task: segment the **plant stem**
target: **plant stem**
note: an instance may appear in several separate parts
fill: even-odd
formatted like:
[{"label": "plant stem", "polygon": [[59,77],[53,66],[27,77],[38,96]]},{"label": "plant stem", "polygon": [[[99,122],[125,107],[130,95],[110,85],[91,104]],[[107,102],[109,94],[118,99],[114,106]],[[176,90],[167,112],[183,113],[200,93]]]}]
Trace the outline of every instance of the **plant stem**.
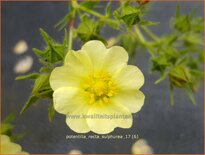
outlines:
[{"label": "plant stem", "polygon": [[118,25],[120,23],[118,21],[111,19],[110,19],[106,16],[92,10],[86,8],[80,5],[78,5],[77,8],[83,11],[93,15],[105,21],[107,21],[111,23],[114,23]]},{"label": "plant stem", "polygon": [[137,37],[140,41],[144,47],[145,47],[152,57],[154,57],[154,53],[145,45],[147,41],[141,32],[138,26],[134,26],[134,30]]},{"label": "plant stem", "polygon": [[80,5],[78,5],[78,8],[83,11],[87,12],[95,16],[101,18],[103,18],[106,17],[101,14],[92,10],[86,8]]},{"label": "plant stem", "polygon": [[138,26],[136,26],[134,27],[135,33],[136,33],[138,38],[141,42],[143,45],[146,41],[146,40],[140,30]]},{"label": "plant stem", "polygon": [[71,50],[72,49],[73,37],[74,23],[74,18],[71,18],[69,26],[69,32],[68,45],[68,50]]},{"label": "plant stem", "polygon": [[146,34],[150,36],[150,39],[151,37],[154,41],[158,41],[159,39],[156,35],[149,30],[146,26],[141,26],[141,27],[146,33]]}]

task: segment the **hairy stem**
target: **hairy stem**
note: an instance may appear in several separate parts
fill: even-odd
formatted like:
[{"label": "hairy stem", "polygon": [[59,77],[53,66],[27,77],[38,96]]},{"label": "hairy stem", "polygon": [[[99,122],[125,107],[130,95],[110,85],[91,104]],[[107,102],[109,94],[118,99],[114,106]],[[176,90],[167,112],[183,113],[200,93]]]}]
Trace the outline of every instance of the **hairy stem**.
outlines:
[{"label": "hairy stem", "polygon": [[73,41],[73,37],[74,23],[74,18],[75,17],[71,18],[69,25],[69,32],[68,45],[68,50],[71,50],[72,48]]},{"label": "hairy stem", "polygon": [[148,42],[143,35],[141,31],[138,26],[135,26],[134,29],[135,34],[144,47],[145,47],[152,57],[154,57],[154,55],[153,51],[152,51],[148,48],[147,47],[145,44]]},{"label": "hairy stem", "polygon": [[116,24],[119,24],[119,22],[115,20],[111,19],[106,16],[92,10],[86,8],[80,5],[77,6],[78,9],[88,13],[101,19],[101,20]]},{"label": "hairy stem", "polygon": [[145,26],[141,26],[141,27],[144,31],[144,33],[145,31],[147,35],[151,37],[149,38],[151,38],[155,41],[158,41],[159,39],[155,34],[150,31],[150,29],[149,29]]}]

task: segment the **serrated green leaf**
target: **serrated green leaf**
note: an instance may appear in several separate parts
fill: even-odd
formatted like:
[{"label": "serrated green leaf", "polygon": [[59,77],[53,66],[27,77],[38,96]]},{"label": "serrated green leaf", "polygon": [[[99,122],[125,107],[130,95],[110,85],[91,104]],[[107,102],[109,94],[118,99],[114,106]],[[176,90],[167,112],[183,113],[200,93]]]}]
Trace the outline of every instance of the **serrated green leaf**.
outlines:
[{"label": "serrated green leaf", "polygon": [[46,44],[47,43],[49,45],[53,43],[53,39],[41,28],[40,29],[40,33],[43,38]]},{"label": "serrated green leaf", "polygon": [[88,9],[94,9],[94,7],[98,4],[98,0],[92,1],[94,0],[86,0],[88,1],[81,2],[80,5]]},{"label": "serrated green leaf", "polygon": [[52,102],[49,106],[48,113],[48,117],[50,122],[52,122],[55,114],[55,110]]},{"label": "serrated green leaf", "polygon": [[193,105],[196,105],[196,101],[192,91],[190,88],[186,88],[185,90],[187,94]]},{"label": "serrated green leaf", "polygon": [[38,49],[34,48],[32,48],[32,50],[37,56],[44,57],[44,52]]},{"label": "serrated green leaf", "polygon": [[89,19],[86,17],[84,17],[81,22],[78,28],[77,29],[77,33],[80,38],[83,42],[86,42],[90,40],[100,40],[104,42],[105,40],[100,36],[99,27],[98,23],[94,22],[93,20]]},{"label": "serrated green leaf", "polygon": [[123,8],[122,13],[120,17],[128,26],[131,26],[135,24],[140,22],[141,18],[140,20],[140,16],[141,12],[140,9],[137,8],[133,6],[127,5]]},{"label": "serrated green leaf", "polygon": [[34,73],[26,75],[16,77],[15,80],[19,80],[28,79],[35,79],[39,77],[39,74],[37,73]]},{"label": "serrated green leaf", "polygon": [[26,110],[32,105],[36,103],[36,102],[39,98],[36,96],[31,96],[21,110],[20,114],[22,114],[22,113],[26,111],[24,110]]},{"label": "serrated green leaf", "polygon": [[159,56],[161,57],[151,58],[151,60],[153,65],[152,66],[152,71],[160,71],[158,72],[163,73],[167,67],[171,66],[170,62],[168,61],[166,56]]},{"label": "serrated green leaf", "polygon": [[35,81],[34,86],[32,91],[32,95],[37,96],[41,91],[42,90],[49,89],[50,87],[49,80],[50,74],[41,74]]},{"label": "serrated green leaf", "polygon": [[51,65],[61,61],[63,61],[65,55],[67,51],[67,37],[66,33],[65,36],[63,44],[55,43],[53,39],[42,29],[40,29],[42,35],[44,39],[47,44],[47,47],[43,50],[44,51],[33,48],[33,52],[39,57],[40,57],[40,61],[45,65]]}]

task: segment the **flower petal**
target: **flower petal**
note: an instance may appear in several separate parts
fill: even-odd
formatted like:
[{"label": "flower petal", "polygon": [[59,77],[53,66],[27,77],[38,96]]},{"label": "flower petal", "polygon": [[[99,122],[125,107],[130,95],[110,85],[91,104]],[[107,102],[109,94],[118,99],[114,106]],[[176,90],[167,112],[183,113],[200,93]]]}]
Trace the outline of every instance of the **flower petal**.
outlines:
[{"label": "flower petal", "polygon": [[50,85],[53,90],[55,90],[62,87],[69,87],[78,86],[80,82],[80,78],[82,75],[81,76],[79,71],[78,73],[78,71],[68,67],[69,66],[63,66],[59,67],[56,67],[51,73],[49,81],[50,81]]},{"label": "flower petal", "polygon": [[4,154],[15,154],[20,153],[22,148],[21,147],[19,144],[14,143],[10,141],[9,137],[5,135],[1,135],[1,153]]},{"label": "flower petal", "polygon": [[118,92],[118,94],[111,99],[115,101],[113,102],[119,103],[126,107],[133,113],[135,113],[141,110],[142,106],[144,105],[144,101],[145,97],[143,93],[141,91],[137,90],[132,90],[128,91],[124,91]]},{"label": "flower petal", "polygon": [[141,88],[141,87],[144,83],[144,77],[142,73],[138,67],[132,65],[128,65],[125,67],[113,76],[113,78],[117,84],[119,88],[122,88],[124,90],[128,90],[133,89],[137,90]]},{"label": "flower petal", "polygon": [[80,92],[78,88],[72,87],[62,87],[54,91],[53,96],[54,105],[54,109],[58,112],[62,114],[68,114],[75,110],[79,107],[79,105],[83,104],[81,97],[77,95],[80,93]]},{"label": "flower petal", "polygon": [[[99,134],[106,134],[111,132],[117,127],[126,128],[130,128],[132,125],[132,116],[129,110],[125,107],[120,104],[114,103],[96,103],[89,109],[87,116],[88,114],[87,122],[90,129],[92,131]],[[110,118],[113,117],[112,119]],[[115,115],[115,119],[114,117]],[[102,118],[103,117],[105,118]]]},{"label": "flower petal", "polygon": [[85,118],[83,118],[83,115],[86,115],[88,111],[88,107],[84,105],[84,106],[77,107],[79,108],[73,111],[68,115],[66,117],[66,122],[69,127],[74,131],[78,133],[86,133],[90,131],[89,127],[88,126],[87,122]]},{"label": "flower petal", "polygon": [[56,67],[52,72],[50,78],[50,84],[53,90],[55,90],[61,87],[67,87],[71,86],[71,87],[75,86],[76,88],[80,84],[82,77],[85,77],[91,69],[92,66],[89,58],[85,51],[79,50],[81,51],[69,51],[66,56],[65,59],[65,65],[60,67]]},{"label": "flower petal", "polygon": [[104,44],[100,41],[96,40],[91,40],[93,41],[89,41],[83,45],[81,49],[85,51],[86,51],[86,52],[89,56],[94,68],[95,69],[100,68],[98,67],[102,66],[103,59],[106,53],[106,48]]},{"label": "flower petal", "polygon": [[125,49],[119,46],[114,46],[110,48],[109,48],[106,53],[106,56],[103,61],[104,64],[103,67],[105,69],[110,73],[116,72],[118,70],[127,65],[128,59],[128,54]]},{"label": "flower petal", "polygon": [[68,52],[65,58],[64,63],[66,65],[70,67],[78,67],[78,71],[79,69],[86,70],[90,70],[92,65],[91,61],[88,54],[87,55],[86,51],[81,50],[75,51],[72,50]]},{"label": "flower petal", "polygon": [[73,130],[76,132],[80,133],[84,133],[90,131],[89,129],[86,120],[81,116],[87,114],[89,106],[89,104],[84,101],[82,96],[81,95],[82,92],[77,88],[71,87],[63,87],[54,91],[53,99],[54,103],[54,109],[58,112],[67,115],[66,120],[67,125]]}]

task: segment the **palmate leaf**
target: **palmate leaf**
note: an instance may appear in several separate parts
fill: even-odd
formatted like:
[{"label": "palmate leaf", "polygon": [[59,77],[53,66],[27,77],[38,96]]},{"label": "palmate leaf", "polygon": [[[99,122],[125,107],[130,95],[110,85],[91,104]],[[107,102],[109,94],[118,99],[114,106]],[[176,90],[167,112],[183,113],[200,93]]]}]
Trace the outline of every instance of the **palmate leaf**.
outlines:
[{"label": "palmate leaf", "polygon": [[67,51],[67,34],[65,30],[65,36],[63,44],[59,44],[54,41],[43,29],[40,29],[40,32],[43,38],[47,45],[47,46],[43,51],[38,49],[33,48],[33,52],[44,61],[49,63],[52,64],[57,63],[55,62],[63,61],[65,55]]},{"label": "palmate leaf", "polygon": [[141,18],[140,19],[141,10],[138,8],[127,4],[122,7],[124,8],[120,8],[114,12],[114,16],[118,18],[118,19],[122,19],[125,23],[127,26],[131,26],[139,22],[140,22]]},{"label": "palmate leaf", "polygon": [[86,42],[90,40],[100,40],[104,42],[106,41],[100,36],[99,25],[99,23],[94,21],[95,20],[88,19],[87,16],[84,16],[81,20],[81,22],[79,26],[76,31],[78,35],[83,42]]},{"label": "palmate leaf", "polygon": [[49,81],[50,74],[53,69],[57,65],[62,64],[66,53],[67,53],[67,33],[65,29],[65,34],[64,39],[62,44],[58,43],[55,42],[43,29],[40,29],[41,34],[47,46],[44,50],[35,49],[35,47],[33,50],[35,54],[39,57],[39,61],[43,64],[43,67],[41,67],[39,73],[34,73],[27,75],[17,77],[16,80],[26,79],[30,79],[34,80],[34,84],[32,92],[30,97],[22,109],[21,112],[22,113],[32,105],[36,103],[39,99],[51,99],[53,94],[53,91],[50,86]]}]

